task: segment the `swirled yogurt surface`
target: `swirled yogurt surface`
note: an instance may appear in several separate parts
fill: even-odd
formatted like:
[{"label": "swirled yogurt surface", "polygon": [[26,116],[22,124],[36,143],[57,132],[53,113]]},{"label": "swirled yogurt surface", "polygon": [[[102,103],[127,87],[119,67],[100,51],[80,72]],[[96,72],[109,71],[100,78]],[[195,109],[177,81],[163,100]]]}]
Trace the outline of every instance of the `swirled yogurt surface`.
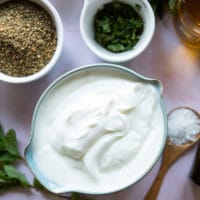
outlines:
[{"label": "swirled yogurt surface", "polygon": [[159,154],[163,139],[164,129],[163,116],[160,104],[160,97],[155,87],[148,83],[133,79],[130,74],[113,69],[105,70],[95,69],[88,72],[80,72],[73,74],[68,78],[60,82],[57,86],[50,90],[40,105],[35,123],[35,130],[33,141],[33,157],[38,168],[46,178],[59,185],[66,188],[66,190],[97,193],[105,193],[125,187],[141,177],[152,165]]}]

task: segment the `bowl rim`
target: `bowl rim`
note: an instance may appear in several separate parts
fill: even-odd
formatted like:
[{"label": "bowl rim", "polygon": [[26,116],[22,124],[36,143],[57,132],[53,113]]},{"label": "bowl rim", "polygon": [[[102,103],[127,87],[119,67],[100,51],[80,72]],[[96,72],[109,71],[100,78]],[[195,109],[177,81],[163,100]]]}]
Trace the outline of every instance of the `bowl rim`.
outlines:
[{"label": "bowl rim", "polygon": [[[56,29],[57,38],[57,42],[56,49],[52,57],[46,65],[41,69],[37,72],[33,74],[27,76],[17,77],[8,75],[4,73],[0,72],[0,81],[3,81],[8,83],[21,84],[31,82],[41,78],[49,72],[56,64],[62,52],[64,40],[64,29],[62,20],[57,10],[49,0],[41,0],[43,1],[37,0],[28,0],[36,4],[41,7],[50,15],[51,19],[55,25]],[[6,2],[10,0],[3,0],[4,1],[0,2],[0,5]]]},{"label": "bowl rim", "polygon": [[[92,0],[85,0],[81,13],[79,25],[81,35],[86,45],[95,55],[104,60],[109,62],[116,63],[121,63],[126,62],[136,57],[142,53],[147,47],[150,43],[153,37],[155,30],[155,16],[152,8],[148,0],[139,0],[141,1],[140,6],[144,7],[149,16],[146,20],[151,23],[151,26],[148,26],[148,34],[146,38],[143,39],[145,40],[139,40],[143,43],[142,44],[139,48],[134,48],[135,46],[130,50],[118,53],[114,53],[104,48],[93,39],[94,43],[90,41],[91,38],[86,33],[86,29],[85,22],[88,23],[87,16],[87,8],[89,8],[91,2],[90,1]],[[97,7],[93,8],[97,11],[98,9]],[[106,2],[110,2],[113,0],[108,0],[110,1],[106,1]],[[127,56],[127,54],[128,53],[131,55]],[[134,4],[134,1],[131,3]],[[145,30],[146,26],[144,26]],[[123,0],[119,0],[122,1],[123,3]],[[118,56],[121,55],[121,57]],[[102,5],[104,4],[103,2]]]},{"label": "bowl rim", "polygon": [[[155,165],[159,159],[163,152],[167,137],[167,132],[168,128],[167,123],[167,114],[164,102],[162,95],[162,91],[163,91],[162,85],[159,80],[148,78],[132,70],[120,65],[104,63],[98,63],[96,64],[85,65],[69,71],[59,77],[48,86],[40,97],[35,107],[32,119],[31,128],[31,134],[29,142],[26,148],[24,153],[26,162],[27,162],[28,166],[32,172],[38,179],[45,188],[50,191],[57,194],[60,194],[72,192],[76,192],[84,194],[93,195],[101,195],[114,193],[122,190],[134,185],[144,178],[151,170]],[[120,187],[119,189],[106,192],[85,192],[80,190],[72,191],[66,191],[66,189],[55,184],[51,181],[46,178],[40,173],[35,164],[33,161],[32,154],[31,146],[33,139],[35,131],[35,125],[36,121],[37,113],[46,97],[56,86],[60,84],[65,80],[71,75],[82,70],[84,70],[96,68],[100,68],[103,67],[112,68],[123,71],[133,76],[145,81],[149,81],[156,84],[158,88],[158,91],[160,95],[160,104],[162,112],[163,118],[163,124],[164,126],[162,142],[160,145],[160,149],[157,153],[157,157],[156,155],[155,158],[149,166],[146,171],[144,171],[142,176],[128,184],[125,184],[124,187]]]}]

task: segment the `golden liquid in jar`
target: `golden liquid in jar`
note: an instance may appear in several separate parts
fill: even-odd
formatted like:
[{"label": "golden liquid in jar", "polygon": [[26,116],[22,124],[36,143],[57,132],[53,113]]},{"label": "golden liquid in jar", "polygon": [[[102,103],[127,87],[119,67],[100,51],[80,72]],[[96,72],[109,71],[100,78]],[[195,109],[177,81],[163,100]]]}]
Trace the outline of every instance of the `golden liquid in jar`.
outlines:
[{"label": "golden liquid in jar", "polygon": [[200,48],[200,0],[181,0],[181,4],[176,17],[175,18],[175,27],[177,32],[180,37],[184,42],[186,44],[192,47],[199,48]]}]

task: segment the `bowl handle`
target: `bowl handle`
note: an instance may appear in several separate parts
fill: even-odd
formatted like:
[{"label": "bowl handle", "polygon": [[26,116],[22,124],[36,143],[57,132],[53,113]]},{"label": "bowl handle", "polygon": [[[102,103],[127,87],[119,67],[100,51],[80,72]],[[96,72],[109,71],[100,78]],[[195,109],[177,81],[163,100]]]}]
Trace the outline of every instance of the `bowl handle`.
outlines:
[{"label": "bowl handle", "polygon": [[149,81],[157,90],[160,96],[162,96],[163,92],[163,86],[161,82],[161,81],[154,79],[150,80]]}]

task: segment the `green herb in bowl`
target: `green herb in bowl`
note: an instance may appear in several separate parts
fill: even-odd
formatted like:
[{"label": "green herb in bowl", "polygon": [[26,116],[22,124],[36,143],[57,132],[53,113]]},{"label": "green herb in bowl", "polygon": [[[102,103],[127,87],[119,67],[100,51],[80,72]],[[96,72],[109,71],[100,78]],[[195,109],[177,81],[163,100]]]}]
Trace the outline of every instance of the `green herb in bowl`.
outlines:
[{"label": "green herb in bowl", "polygon": [[123,52],[132,49],[134,46],[138,41],[139,40],[144,28],[144,23],[142,19],[131,5],[117,1],[115,1],[108,3],[104,4],[103,8],[98,10],[98,11],[95,16],[94,22],[95,34],[95,40],[101,45],[108,50],[115,53],[119,52]]}]

